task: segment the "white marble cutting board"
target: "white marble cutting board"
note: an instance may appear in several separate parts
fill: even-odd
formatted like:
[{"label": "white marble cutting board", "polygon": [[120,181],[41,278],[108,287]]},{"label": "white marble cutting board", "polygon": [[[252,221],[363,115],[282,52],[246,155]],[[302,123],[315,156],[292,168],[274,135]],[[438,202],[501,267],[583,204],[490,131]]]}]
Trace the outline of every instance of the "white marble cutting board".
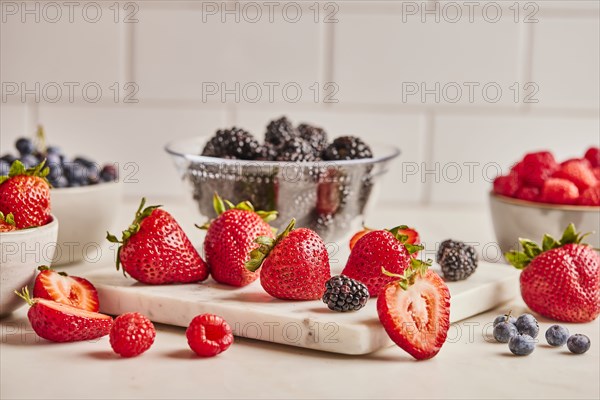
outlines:
[{"label": "white marble cutting board", "polygon": [[[113,264],[85,275],[98,289],[102,312],[114,315],[136,311],[148,316],[153,321],[177,326],[186,327],[195,315],[209,312],[220,315],[231,325],[235,335],[266,341],[330,352],[348,354],[367,354],[392,344],[379,322],[376,310],[376,299],[370,299],[366,307],[358,312],[348,313],[331,312],[321,301],[292,302],[274,299],[263,290],[259,280],[242,289],[218,284],[211,279],[199,284],[152,286],[143,285],[115,270]],[[518,295],[518,271],[504,264],[493,264],[480,262],[477,272],[466,281],[448,283],[451,293],[451,321],[456,322],[500,305]]]}]

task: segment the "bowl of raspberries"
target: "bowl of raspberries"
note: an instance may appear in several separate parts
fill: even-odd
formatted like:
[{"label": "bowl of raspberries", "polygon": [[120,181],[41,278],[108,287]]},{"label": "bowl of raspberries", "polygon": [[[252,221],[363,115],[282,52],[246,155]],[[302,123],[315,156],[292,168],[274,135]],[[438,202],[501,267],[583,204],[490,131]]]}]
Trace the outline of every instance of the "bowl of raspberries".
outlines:
[{"label": "bowl of raspberries", "polygon": [[559,236],[566,225],[573,223],[584,232],[594,232],[587,240],[595,247],[600,247],[600,238],[597,231],[600,226],[600,147],[590,147],[581,158],[572,158],[559,163],[550,151],[529,153],[513,166],[508,174],[496,177],[490,197],[491,213],[498,244],[503,252],[518,248],[518,237],[541,237],[546,233]]},{"label": "bowl of raspberries", "polygon": [[216,217],[212,204],[214,192],[235,203],[248,200],[258,209],[267,211],[278,210],[279,218],[272,224],[278,228],[284,228],[285,222],[294,217],[297,221],[297,225],[315,230],[326,240],[338,240],[356,230],[362,223],[366,212],[373,199],[377,181],[388,171],[390,162],[400,154],[399,149],[387,144],[367,143],[359,137],[346,135],[331,139],[324,128],[308,123],[293,124],[286,116],[268,122],[262,142],[251,133],[241,128],[220,129],[212,136],[178,140],[167,145],[166,150],[172,157],[183,181],[189,188],[201,214],[208,218]]}]

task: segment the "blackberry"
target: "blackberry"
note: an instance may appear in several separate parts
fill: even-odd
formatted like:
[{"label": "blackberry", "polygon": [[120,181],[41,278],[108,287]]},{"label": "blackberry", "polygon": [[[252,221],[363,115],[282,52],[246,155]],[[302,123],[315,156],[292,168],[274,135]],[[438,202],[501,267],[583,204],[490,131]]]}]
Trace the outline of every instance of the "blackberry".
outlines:
[{"label": "blackberry", "polygon": [[323,159],[328,160],[348,160],[370,158],[374,157],[370,148],[370,147],[359,138],[352,136],[343,136],[335,139],[323,152]]},{"label": "blackberry", "polygon": [[463,242],[450,239],[447,239],[441,243],[436,255],[436,260],[439,264],[445,250],[449,248],[458,248],[465,252],[467,256],[473,264],[477,265],[478,259],[477,254],[473,246],[471,246]]},{"label": "blackberry", "polygon": [[329,309],[340,312],[355,311],[364,307],[369,299],[369,293],[366,285],[360,282],[343,275],[337,275],[329,279],[326,283],[326,290],[322,299]]},{"label": "blackberry", "polygon": [[237,159],[250,160],[254,160],[260,157],[260,146],[257,140],[248,132],[239,128],[234,127],[230,129],[218,130],[215,135],[208,142],[202,151],[202,155],[212,157]]},{"label": "blackberry", "polygon": [[284,115],[282,117],[276,120],[271,121],[268,125],[264,140],[265,144],[270,144],[276,147],[279,147],[283,145],[299,135],[298,131],[294,127],[292,123]]},{"label": "blackberry", "polygon": [[447,247],[443,252],[441,257],[438,261],[445,279],[449,281],[458,281],[466,279],[476,271],[477,263],[473,258],[471,252],[465,248],[456,246],[458,247]]},{"label": "blackberry", "polygon": [[308,142],[314,150],[316,154],[320,154],[324,151],[328,144],[327,134],[322,128],[303,123],[298,126],[298,130],[300,137]]},{"label": "blackberry", "polygon": [[306,141],[298,137],[291,139],[278,148],[276,159],[278,161],[288,161],[292,162],[305,161],[316,161],[317,158],[310,144]]},{"label": "blackberry", "polygon": [[275,161],[277,157],[278,154],[277,147],[271,144],[267,143],[264,144],[264,145],[260,147],[259,152],[260,154],[257,160],[264,161]]}]

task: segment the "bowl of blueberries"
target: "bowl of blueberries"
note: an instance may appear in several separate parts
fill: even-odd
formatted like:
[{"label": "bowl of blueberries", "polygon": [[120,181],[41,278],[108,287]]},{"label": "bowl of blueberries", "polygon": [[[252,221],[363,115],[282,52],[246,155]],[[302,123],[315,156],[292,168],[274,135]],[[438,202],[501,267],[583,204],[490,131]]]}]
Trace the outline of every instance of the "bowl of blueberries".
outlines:
[{"label": "bowl of blueberries", "polygon": [[277,228],[284,228],[291,218],[296,218],[298,226],[311,228],[319,233],[325,241],[340,240],[360,227],[375,197],[378,182],[389,169],[390,163],[401,153],[395,146],[383,143],[367,143],[357,136],[341,136],[331,140],[323,128],[307,123],[294,125],[286,116],[268,122],[262,143],[249,132],[240,128],[220,129],[212,136],[203,136],[177,140],[166,145],[165,150],[170,154],[181,177],[191,194],[202,216],[213,219],[216,215],[211,204],[214,192],[234,203],[250,200],[257,210],[277,210],[280,216],[271,224]]},{"label": "bowl of blueberries", "polygon": [[93,261],[100,258],[106,230],[112,228],[118,215],[122,194],[122,186],[118,178],[118,169],[116,164],[99,164],[86,157],[78,156],[72,158],[66,155],[58,146],[46,146],[43,130],[40,126],[35,139],[24,137],[17,140],[15,144],[16,152],[3,155],[0,159],[0,175],[7,175],[11,164],[16,160],[20,160],[28,169],[44,161],[51,172],[46,177],[51,186],[51,202],[52,212],[60,222],[57,245],[52,265],[64,265],[82,260]]}]

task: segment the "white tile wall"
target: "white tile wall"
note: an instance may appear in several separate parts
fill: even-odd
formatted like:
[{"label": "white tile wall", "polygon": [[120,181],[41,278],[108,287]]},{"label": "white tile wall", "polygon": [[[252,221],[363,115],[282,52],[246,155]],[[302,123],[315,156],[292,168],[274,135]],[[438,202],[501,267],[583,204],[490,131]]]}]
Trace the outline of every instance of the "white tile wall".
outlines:
[{"label": "white tile wall", "polygon": [[[515,23],[511,2],[480,2],[473,21],[469,21],[462,2],[463,17],[455,24],[450,10],[436,23],[435,16],[407,15],[406,5],[431,8],[436,2],[338,2],[320,3],[317,24],[311,2],[302,3],[302,18],[295,24],[284,19],[280,2],[270,23],[266,7],[259,22],[249,22],[256,14],[225,15],[228,22],[222,24],[220,10],[208,12],[211,5],[244,8],[245,2],[142,2],[119,13],[119,22],[115,24],[112,3],[103,3],[103,16],[96,24],[84,21],[81,8],[74,11],[75,22],[50,23],[43,17],[38,24],[30,14],[21,23],[21,15],[4,14],[0,27],[0,77],[3,82],[32,83],[97,82],[103,89],[103,97],[97,104],[84,99],[78,90],[72,105],[65,96],[55,105],[47,98],[8,96],[3,85],[0,109],[0,151],[5,153],[19,135],[32,134],[37,123],[45,124],[51,142],[59,143],[70,155],[85,154],[100,161],[135,162],[139,167],[139,183],[126,185],[129,195],[184,195],[174,170],[162,147],[171,138],[212,133],[218,128],[238,124],[262,136],[267,121],[284,114],[298,122],[305,120],[324,126],[332,136],[356,133],[369,140],[384,140],[395,144],[404,151],[384,183],[384,201],[436,203],[484,203],[489,184],[474,164],[475,180],[450,183],[456,162],[467,175],[469,162],[499,164],[505,169],[525,152],[543,147],[555,151],[559,158],[579,154],[590,145],[600,145],[599,109],[599,1],[536,1],[535,23],[523,24],[527,2],[519,2],[519,23]],[[258,101],[251,87],[239,94],[239,101],[230,93],[222,103],[220,93],[203,98],[202,82],[224,83],[226,89],[256,83],[264,89]],[[402,97],[402,82],[424,83],[428,89],[440,82],[440,102],[430,93],[423,102],[418,94]],[[502,18],[496,23],[487,22],[479,10],[489,3],[502,5]],[[487,83],[497,83],[504,92],[497,103],[484,100],[481,89]],[[129,80],[138,85],[137,104],[123,103],[123,85]],[[295,104],[283,97],[281,89],[286,83],[296,83],[303,93]],[[523,103],[523,85],[530,81],[538,85],[537,104]],[[338,87],[330,102],[324,101],[324,85],[331,81]],[[431,174],[421,177],[421,171],[434,169],[440,163],[440,183]],[[115,102],[110,86],[120,81],[121,97]],[[454,81],[463,91],[462,97],[452,104]],[[475,82],[474,100],[470,102],[466,82]],[[265,83],[277,84],[272,102]],[[520,84],[520,98],[515,103],[513,82]],[[122,22],[129,11],[138,22]],[[328,15],[338,22],[326,23],[322,20]],[[316,81],[321,91],[314,99]],[[450,2],[437,2],[440,10]]]}]

